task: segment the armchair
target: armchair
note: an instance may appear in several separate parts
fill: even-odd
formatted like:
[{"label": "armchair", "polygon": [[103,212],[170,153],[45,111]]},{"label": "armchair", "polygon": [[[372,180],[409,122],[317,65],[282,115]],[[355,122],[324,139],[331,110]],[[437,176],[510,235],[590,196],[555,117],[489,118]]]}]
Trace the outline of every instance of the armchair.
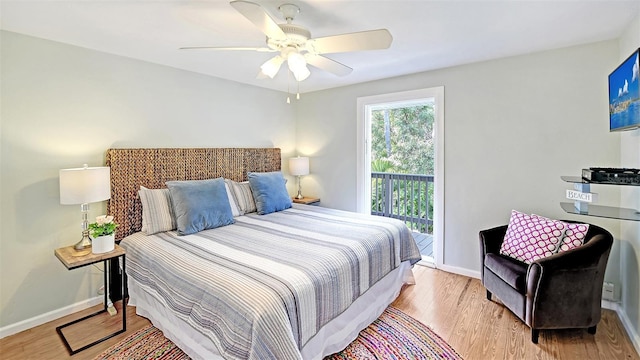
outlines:
[{"label": "armchair", "polygon": [[595,334],[597,325],[601,317],[601,300],[605,269],[614,238],[607,230],[591,224],[582,246],[541,259],[528,264],[500,254],[500,249],[508,226],[504,225],[479,232],[481,260],[481,280],[486,290],[487,299],[491,301],[492,294],[498,296],[505,306],[531,328],[531,341],[538,344],[539,329],[588,328],[588,333]]}]

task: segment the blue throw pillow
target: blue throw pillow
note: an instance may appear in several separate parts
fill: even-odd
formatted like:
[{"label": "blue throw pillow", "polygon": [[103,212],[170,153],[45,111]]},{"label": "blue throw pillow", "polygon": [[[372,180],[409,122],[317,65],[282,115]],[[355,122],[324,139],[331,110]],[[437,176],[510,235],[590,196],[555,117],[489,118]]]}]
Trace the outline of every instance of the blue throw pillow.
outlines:
[{"label": "blue throw pillow", "polygon": [[267,214],[291,208],[291,201],[285,185],[286,182],[281,172],[274,172],[260,173],[248,172],[248,179],[256,205],[257,213],[261,215]]},{"label": "blue throw pillow", "polygon": [[225,187],[223,178],[218,179],[185,181],[170,181],[166,182],[170,195],[177,226],[178,232],[181,235],[193,234],[206,229],[210,229],[235,223],[232,213]]}]

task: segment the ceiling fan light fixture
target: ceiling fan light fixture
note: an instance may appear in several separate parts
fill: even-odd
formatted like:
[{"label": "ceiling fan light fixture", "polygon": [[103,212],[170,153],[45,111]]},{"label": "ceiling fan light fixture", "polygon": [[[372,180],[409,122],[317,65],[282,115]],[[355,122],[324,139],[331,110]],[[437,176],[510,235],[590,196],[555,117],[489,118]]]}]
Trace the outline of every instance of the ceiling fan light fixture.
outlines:
[{"label": "ceiling fan light fixture", "polygon": [[232,0],[231,6],[266,35],[266,47],[218,47],[206,46],[184,47],[180,49],[243,50],[263,52],[279,52],[278,56],[267,61],[261,65],[257,79],[273,78],[277,75],[284,61],[288,62],[288,75],[293,74],[298,82],[304,80],[310,75],[309,64],[318,69],[323,70],[338,76],[345,76],[351,73],[354,69],[324,56],[324,54],[340,53],[357,51],[389,49],[394,38],[387,29],[371,30],[312,38],[309,30],[303,26],[292,23],[300,10],[299,6],[291,3],[284,3],[278,8],[287,23],[277,23],[265,8],[251,0]]},{"label": "ceiling fan light fixture", "polygon": [[295,73],[298,71],[302,71],[303,68],[306,68],[307,63],[303,55],[298,52],[290,52],[287,57],[288,66],[291,71]]},{"label": "ceiling fan light fixture", "polygon": [[278,55],[269,60],[260,66],[262,73],[271,78],[275,78],[274,77],[278,72],[284,60],[281,56]]},{"label": "ceiling fan light fixture", "polygon": [[305,66],[300,68],[295,71],[291,71],[293,72],[294,76],[298,82],[302,81],[306,79],[310,76],[310,72],[308,68]]}]

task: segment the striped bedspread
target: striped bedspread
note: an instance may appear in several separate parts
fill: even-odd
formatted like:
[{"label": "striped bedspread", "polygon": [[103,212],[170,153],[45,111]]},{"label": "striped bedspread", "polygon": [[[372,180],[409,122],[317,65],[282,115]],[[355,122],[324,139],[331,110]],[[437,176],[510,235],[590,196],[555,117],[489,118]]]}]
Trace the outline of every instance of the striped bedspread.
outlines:
[{"label": "striped bedspread", "polygon": [[410,231],[401,221],[317,207],[294,204],[294,208],[267,215],[250,214],[236,218],[235,224],[186,236],[179,236],[174,231],[148,236],[138,232],[126,238],[119,244],[127,250],[127,274],[180,318],[211,339],[225,359],[301,359],[300,350],[322,326],[341,313],[357,298],[403,261],[414,263],[420,260],[420,254]]}]

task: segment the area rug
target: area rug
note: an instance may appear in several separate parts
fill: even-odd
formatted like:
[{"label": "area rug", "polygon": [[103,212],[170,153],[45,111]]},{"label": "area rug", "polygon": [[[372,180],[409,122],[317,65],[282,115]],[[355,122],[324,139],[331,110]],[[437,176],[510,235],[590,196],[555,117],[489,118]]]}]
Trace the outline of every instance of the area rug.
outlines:
[{"label": "area rug", "polygon": [[[444,359],[457,360],[462,358],[457,352],[431,329],[403,312],[393,307],[388,307],[381,316],[365,329],[361,331],[357,339],[339,353],[328,356],[323,360],[339,360],[348,359],[352,360],[395,359]],[[94,360],[114,359],[183,360],[190,358],[173,343],[164,337],[160,330],[150,325],[138,331],[99,355]]]},{"label": "area rug", "polygon": [[94,360],[137,360],[141,359],[150,360],[154,359],[159,360],[186,360],[190,358],[170,340],[166,338],[160,330],[150,325],[139,330],[97,356]]}]

